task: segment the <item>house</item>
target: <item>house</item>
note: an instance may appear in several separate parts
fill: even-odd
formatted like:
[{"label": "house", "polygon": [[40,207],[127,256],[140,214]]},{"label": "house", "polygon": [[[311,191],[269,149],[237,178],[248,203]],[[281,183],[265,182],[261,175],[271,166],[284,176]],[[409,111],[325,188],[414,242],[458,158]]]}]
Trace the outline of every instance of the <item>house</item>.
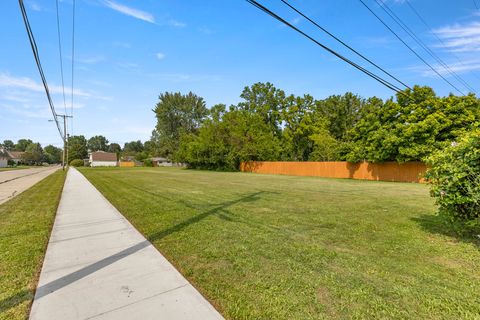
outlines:
[{"label": "house", "polygon": [[2,148],[0,148],[0,168],[9,166],[8,165],[8,162],[9,158],[8,153]]},{"label": "house", "polygon": [[91,152],[89,155],[89,162],[90,166],[94,167],[103,166],[117,166],[117,157],[116,153],[113,153],[101,151],[97,151],[95,152]]},{"label": "house", "polygon": [[12,151],[6,150],[7,154],[11,161],[13,161],[17,166],[19,163],[23,163],[23,156],[25,153],[26,152],[18,151]]},{"label": "house", "polygon": [[164,166],[165,167],[174,165],[173,164],[173,163],[167,159],[162,157],[154,157],[149,159],[152,161],[154,167]]}]

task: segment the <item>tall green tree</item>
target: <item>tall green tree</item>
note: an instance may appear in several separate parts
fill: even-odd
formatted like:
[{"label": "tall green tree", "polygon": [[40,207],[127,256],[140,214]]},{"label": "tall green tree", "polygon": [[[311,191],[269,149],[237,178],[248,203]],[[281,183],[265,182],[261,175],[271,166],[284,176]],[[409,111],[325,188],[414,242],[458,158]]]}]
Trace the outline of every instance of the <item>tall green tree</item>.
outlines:
[{"label": "tall green tree", "polygon": [[14,151],[18,151],[25,152],[28,145],[32,144],[33,142],[32,140],[28,139],[19,139],[15,145],[14,147]]},{"label": "tall green tree", "polygon": [[44,160],[44,155],[43,150],[40,143],[30,143],[25,149],[25,153],[23,154],[22,159],[25,163],[32,164],[41,165]]},{"label": "tall green tree", "polygon": [[72,136],[69,138],[68,145],[68,163],[75,159],[83,159],[87,158],[88,154],[87,142],[86,138],[82,135],[77,135],[79,136]]},{"label": "tall green tree", "polygon": [[247,112],[258,114],[269,127],[271,132],[277,137],[280,138],[281,132],[282,113],[285,102],[285,91],[278,89],[271,83],[267,82],[268,83],[256,83],[249,87],[245,87],[240,97],[245,101],[239,103],[235,108],[239,110],[243,110]]},{"label": "tall green tree", "polygon": [[92,137],[87,141],[87,146],[88,150],[92,152],[97,151],[108,151],[109,143],[109,142],[106,137],[105,137],[101,135],[97,135]]},{"label": "tall green tree", "polygon": [[44,151],[45,161],[49,163],[50,164],[57,164],[62,162],[62,160],[63,150],[52,145],[47,145],[44,149]]},{"label": "tall green tree", "polygon": [[390,99],[383,104],[377,99],[371,99],[364,108],[362,116],[358,123],[351,132],[355,146],[347,159],[352,160],[385,161],[397,161],[402,162],[416,160],[423,160],[435,151],[446,147],[452,141],[465,132],[472,130],[479,126],[480,116],[480,107],[479,100],[473,95],[458,97],[451,95],[447,97],[438,97],[432,89],[428,87],[415,86],[412,90],[408,89],[397,95],[397,101]]},{"label": "tall green tree", "polygon": [[192,167],[198,168],[217,169],[238,170],[241,161],[269,160],[275,160],[280,156],[281,148],[280,141],[271,131],[269,126],[259,114],[248,112],[244,110],[232,110],[224,114],[221,122],[217,118],[207,120],[200,129],[198,135],[192,134],[186,134],[182,135],[179,151],[176,154],[175,160],[179,162],[186,162]]},{"label": "tall green tree", "polygon": [[118,154],[122,151],[121,146],[117,143],[111,143],[110,145],[109,143],[108,149],[107,151],[109,152],[116,153],[118,157]]},{"label": "tall green tree", "polygon": [[348,92],[343,95],[334,95],[319,101],[317,103],[319,110],[328,121],[328,127],[329,131],[334,138],[343,141],[349,140],[348,133],[356,124],[360,119],[362,114],[361,114],[365,101],[358,96],[350,92]]},{"label": "tall green tree", "polygon": [[123,148],[123,152],[126,154],[130,154],[132,155],[139,152],[142,152],[144,149],[143,143],[139,140],[135,141],[133,141],[125,143]]},{"label": "tall green tree", "polygon": [[191,92],[185,95],[178,92],[174,93],[167,92],[160,94],[158,102],[154,110],[157,120],[156,130],[158,134],[158,143],[161,154],[167,157],[171,157],[178,150],[181,134],[191,134],[196,133],[208,114],[208,110],[202,97],[197,96]]},{"label": "tall green tree", "polygon": [[7,150],[14,150],[15,146],[14,142],[11,140],[4,140],[2,144],[3,148],[5,148]]}]

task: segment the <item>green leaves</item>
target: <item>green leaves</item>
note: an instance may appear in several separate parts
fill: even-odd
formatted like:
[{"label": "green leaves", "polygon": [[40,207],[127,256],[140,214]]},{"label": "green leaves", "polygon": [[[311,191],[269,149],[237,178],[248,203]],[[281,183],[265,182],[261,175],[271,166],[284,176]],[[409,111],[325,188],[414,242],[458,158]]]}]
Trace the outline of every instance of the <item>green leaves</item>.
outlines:
[{"label": "green leaves", "polygon": [[165,92],[159,96],[159,101],[154,109],[157,119],[156,131],[158,135],[159,153],[167,157],[171,157],[179,149],[180,135],[185,134],[196,133],[208,114],[208,110],[205,105],[203,98],[191,93],[184,95],[178,92],[174,93]]},{"label": "green leaves", "polygon": [[397,161],[401,162],[423,160],[437,150],[441,150],[447,144],[471,129],[478,127],[480,119],[480,107],[479,102],[473,95],[458,97],[452,95],[443,98],[437,97],[431,88],[415,86],[413,90],[406,90],[404,95],[397,95],[397,102],[388,99],[384,104],[376,99],[370,99],[362,109],[359,121],[349,133],[357,146],[348,155],[348,159],[358,161],[362,160],[373,161]]},{"label": "green leaves", "polygon": [[470,132],[459,138],[458,142],[451,143],[451,145],[429,157],[428,162],[431,167],[425,176],[429,180],[431,188],[431,195],[435,198],[437,203],[440,207],[441,212],[456,219],[475,221],[480,225],[480,131],[476,130]]}]

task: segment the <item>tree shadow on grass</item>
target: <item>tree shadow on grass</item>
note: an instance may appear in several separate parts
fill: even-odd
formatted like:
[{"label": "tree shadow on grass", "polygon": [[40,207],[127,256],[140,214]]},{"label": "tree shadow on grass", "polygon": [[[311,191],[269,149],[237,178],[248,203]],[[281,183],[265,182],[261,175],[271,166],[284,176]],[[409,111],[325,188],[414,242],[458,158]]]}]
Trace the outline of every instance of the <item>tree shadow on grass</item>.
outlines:
[{"label": "tree shadow on grass", "polygon": [[[261,199],[261,195],[271,192],[263,191],[258,191],[241,197],[236,199],[217,204],[211,209],[196,215],[178,224],[163,230],[151,234],[147,236],[147,240],[136,244],[112,255],[91,264],[71,273],[52,281],[37,288],[35,295],[35,299],[39,299],[89,275],[141,250],[149,246],[151,242],[161,239],[169,235],[180,231],[193,224],[197,223],[210,216],[224,211],[235,204],[253,202]],[[26,300],[32,299],[29,291],[23,291],[0,301],[0,313],[14,307]]]},{"label": "tree shadow on grass", "polygon": [[461,221],[453,221],[442,215],[423,214],[418,217],[410,218],[415,222],[424,230],[433,234],[446,236],[462,242],[472,244],[476,246],[476,248],[480,250],[480,227],[473,227]]},{"label": "tree shadow on grass", "polygon": [[31,291],[29,290],[22,290],[11,296],[0,300],[0,315],[4,312],[22,303],[27,300],[31,300],[33,296]]}]

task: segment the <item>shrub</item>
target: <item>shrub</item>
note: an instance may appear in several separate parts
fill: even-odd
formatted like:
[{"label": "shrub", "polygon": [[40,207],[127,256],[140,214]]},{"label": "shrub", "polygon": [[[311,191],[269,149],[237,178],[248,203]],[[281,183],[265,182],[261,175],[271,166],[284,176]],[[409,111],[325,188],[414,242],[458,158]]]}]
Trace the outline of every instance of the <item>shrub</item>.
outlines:
[{"label": "shrub", "polygon": [[153,167],[153,163],[151,159],[144,159],[143,164],[145,167]]},{"label": "shrub", "polygon": [[75,159],[70,162],[70,164],[71,166],[76,167],[80,167],[84,166],[84,161],[80,159]]},{"label": "shrub", "polygon": [[440,212],[446,214],[456,220],[466,220],[474,224],[478,225],[480,221],[480,130],[476,130],[463,136],[457,143],[455,142],[445,149],[431,156],[427,162],[431,166],[426,175],[431,187],[431,195],[436,198],[436,202],[440,207]]}]

